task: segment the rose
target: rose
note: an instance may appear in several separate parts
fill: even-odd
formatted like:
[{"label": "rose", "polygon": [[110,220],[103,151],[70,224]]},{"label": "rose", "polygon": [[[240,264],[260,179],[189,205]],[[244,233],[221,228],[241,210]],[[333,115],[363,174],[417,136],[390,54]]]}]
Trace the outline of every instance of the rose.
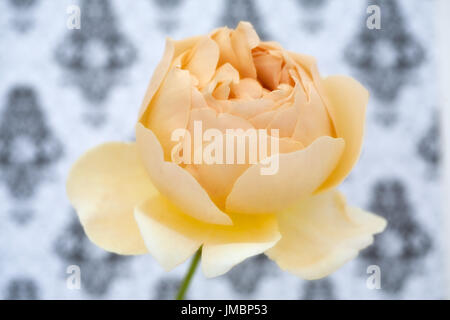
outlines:
[{"label": "rose", "polygon": [[[90,239],[104,249],[121,254],[142,254],[148,252],[168,271],[187,259],[202,246],[202,269],[207,277],[221,275],[246,258],[264,252],[282,268],[307,279],[315,279],[328,275],[373,241],[373,234],[383,231],[386,223],[383,219],[360,209],[349,207],[340,193],[334,189],[349,173],[359,156],[363,138],[364,122],[368,93],[357,81],[345,76],[320,77],[313,58],[287,51],[275,42],[261,42],[250,23],[241,22],[235,30],[220,28],[207,35],[178,41],[168,40],[164,55],[155,72],[146,93],[136,128],[137,143],[109,143],[93,149],[80,158],[71,170],[67,185],[68,194]],[[260,175],[261,164],[199,164],[173,163],[173,155],[180,150],[172,135],[179,128],[192,132],[194,121],[200,121],[205,128],[226,129],[278,129],[279,154],[272,150],[272,156],[278,156],[279,168],[274,175]]]}]

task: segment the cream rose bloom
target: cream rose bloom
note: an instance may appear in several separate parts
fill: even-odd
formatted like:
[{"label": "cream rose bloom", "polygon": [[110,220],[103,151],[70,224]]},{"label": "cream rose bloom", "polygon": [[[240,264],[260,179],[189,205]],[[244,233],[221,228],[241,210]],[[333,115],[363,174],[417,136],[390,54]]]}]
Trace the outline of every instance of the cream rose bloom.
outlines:
[{"label": "cream rose bloom", "polygon": [[[335,189],[349,173],[357,160],[361,149],[368,93],[357,81],[345,76],[320,77],[314,58],[286,51],[276,42],[261,42],[250,23],[241,22],[235,30],[220,28],[209,34],[179,41],[167,40],[165,53],[155,72],[145,95],[136,126],[136,143],[107,143],[89,151],[78,160],[71,170],[67,184],[68,195],[89,238],[105,250],[121,254],[151,254],[167,271],[184,262],[202,246],[202,269],[207,278],[221,275],[248,257],[265,253],[283,269],[306,279],[316,279],[326,276],[357,255],[359,251],[372,243],[374,234],[382,231],[386,224],[384,219],[357,208],[349,207],[341,194]],[[171,138],[173,131],[180,128],[192,131],[194,121],[201,121],[204,128],[229,129],[279,129],[279,157],[279,171],[273,175],[260,175],[261,164],[177,164],[172,161],[172,151],[176,143]]]}]

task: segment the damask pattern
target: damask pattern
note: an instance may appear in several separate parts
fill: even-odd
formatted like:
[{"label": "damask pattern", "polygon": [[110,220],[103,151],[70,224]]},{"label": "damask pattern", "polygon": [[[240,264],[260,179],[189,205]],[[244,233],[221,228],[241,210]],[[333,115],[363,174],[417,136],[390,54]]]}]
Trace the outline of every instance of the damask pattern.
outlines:
[{"label": "damask pattern", "polygon": [[12,9],[12,17],[10,21],[12,27],[21,33],[25,33],[30,30],[33,26],[34,22],[33,16],[34,12],[34,8],[39,0],[9,0],[9,3]]},{"label": "damask pattern", "polygon": [[94,1],[82,0],[80,7],[82,13],[81,22],[82,28],[78,30],[69,30],[67,35],[56,50],[56,60],[65,70],[75,85],[79,88],[86,99],[97,104],[105,99],[109,93],[120,80],[121,72],[132,64],[136,57],[136,51],[133,45],[118,30],[115,14],[109,0],[98,0]]},{"label": "damask pattern", "polygon": [[[407,29],[407,20],[405,19],[397,1],[383,0],[369,0],[366,6],[375,5],[379,6],[382,13],[381,30],[374,31],[368,28],[363,28],[356,38],[349,43],[345,51],[345,56],[347,61],[354,69],[363,82],[368,85],[375,97],[385,102],[387,108],[395,108],[394,100],[400,95],[405,85],[407,85],[412,76],[412,72],[416,69],[424,62],[425,56],[425,52],[423,46],[418,42],[413,34]],[[395,110],[383,110],[387,113],[381,120],[387,125],[391,124],[396,119]],[[367,16],[364,16],[362,24],[366,23]]]},{"label": "damask pattern", "polygon": [[[316,281],[305,281],[282,271],[264,255],[252,257],[217,279],[205,279],[198,271],[187,297],[194,299],[246,298],[291,299],[318,299],[441,298],[445,294],[443,265],[445,244],[441,236],[443,214],[440,203],[441,145],[439,121],[440,107],[433,81],[436,70],[433,20],[436,1],[410,0],[352,0],[340,1],[318,0],[198,0],[194,2],[183,0],[81,0],[76,1],[10,0],[0,3],[1,24],[0,47],[9,49],[0,53],[0,201],[0,256],[7,258],[0,260],[0,298],[9,299],[131,299],[172,299],[188,266],[184,265],[167,274],[149,255],[134,257],[120,256],[101,250],[89,241],[64,194],[65,180],[70,166],[79,155],[94,144],[112,140],[130,141],[134,120],[150,76],[162,54],[166,35],[177,39],[205,32],[222,25],[233,27],[241,20],[251,21],[263,39],[278,41],[291,50],[314,55],[323,74],[343,73],[353,75],[372,92],[367,114],[366,139],[360,162],[341,188],[350,202],[384,216],[389,222],[386,232],[377,236],[374,244],[332,276]],[[68,30],[65,24],[67,5],[78,4],[81,9],[81,29]],[[381,9],[381,31],[366,28],[367,5],[379,5]],[[371,290],[366,286],[367,268],[372,265],[380,266],[381,274],[381,290]],[[66,286],[67,268],[73,264],[81,269],[81,290],[71,290]]]}]

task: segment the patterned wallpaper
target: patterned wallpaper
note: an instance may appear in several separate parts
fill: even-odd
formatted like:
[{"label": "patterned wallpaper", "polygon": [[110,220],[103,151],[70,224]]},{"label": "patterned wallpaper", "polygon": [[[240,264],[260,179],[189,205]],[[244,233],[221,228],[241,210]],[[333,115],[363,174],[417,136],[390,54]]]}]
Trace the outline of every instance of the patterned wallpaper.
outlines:
[{"label": "patterned wallpaper", "polygon": [[[376,238],[375,244],[361,253],[359,257],[328,278],[307,282],[283,272],[263,255],[249,259],[222,277],[206,280],[199,271],[195,277],[187,298],[223,298],[318,299],[443,298],[446,291],[444,273],[443,213],[441,209],[440,166],[439,103],[434,79],[437,67],[435,59],[434,0],[346,0],[257,0],[70,0],[2,0],[0,4],[0,298],[5,299],[171,299],[188,265],[166,274],[150,256],[125,257],[107,253],[93,245],[86,237],[65,195],[65,179],[71,164],[85,150],[104,141],[134,139],[134,121],[148,81],[163,51],[165,37],[179,38],[204,33],[222,24],[234,27],[239,20],[251,21],[262,38],[278,41],[288,49],[316,56],[322,74],[350,74],[362,82],[371,92],[364,149],[359,163],[342,187],[350,202],[386,217],[389,222],[387,230]],[[73,3],[81,7],[81,30],[70,30],[66,27],[67,7]],[[381,30],[368,30],[366,7],[372,3],[381,7]],[[371,290],[366,287],[367,268],[375,264],[381,269],[381,290]],[[81,270],[81,290],[68,290],[66,268],[77,264]]]}]

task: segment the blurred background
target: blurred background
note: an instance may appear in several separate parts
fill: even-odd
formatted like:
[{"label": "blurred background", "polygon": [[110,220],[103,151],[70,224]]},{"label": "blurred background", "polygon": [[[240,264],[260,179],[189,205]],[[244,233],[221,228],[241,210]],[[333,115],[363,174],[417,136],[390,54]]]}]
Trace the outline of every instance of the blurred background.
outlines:
[{"label": "blurred background", "polygon": [[[219,26],[235,27],[240,20],[251,21],[263,40],[276,40],[288,49],[316,56],[322,76],[347,73],[361,82],[371,91],[364,148],[359,163],[341,188],[349,202],[386,217],[389,223],[387,230],[376,238],[375,243],[333,275],[319,281],[304,281],[282,271],[264,256],[253,257],[223,276],[208,280],[198,271],[187,296],[193,299],[352,299],[447,299],[445,220],[442,202],[440,135],[441,102],[437,75],[442,66],[438,57],[438,34],[436,24],[439,0],[285,0],[281,1],[263,0],[2,0],[0,4],[0,299],[171,299],[186,269],[186,264],[167,274],[149,255],[134,257],[117,256],[99,249],[87,239],[65,195],[65,180],[71,164],[87,149],[106,141],[134,141],[134,122],[149,79],[162,54],[166,36],[178,39],[207,32]],[[81,268],[81,290],[69,290],[66,285],[67,269],[72,264]],[[381,30],[366,27],[367,6],[376,4],[381,8]],[[367,268],[373,264],[381,269],[381,290],[367,288]],[[66,24],[70,16],[66,10],[72,4],[81,8],[81,29],[69,29]]]}]

